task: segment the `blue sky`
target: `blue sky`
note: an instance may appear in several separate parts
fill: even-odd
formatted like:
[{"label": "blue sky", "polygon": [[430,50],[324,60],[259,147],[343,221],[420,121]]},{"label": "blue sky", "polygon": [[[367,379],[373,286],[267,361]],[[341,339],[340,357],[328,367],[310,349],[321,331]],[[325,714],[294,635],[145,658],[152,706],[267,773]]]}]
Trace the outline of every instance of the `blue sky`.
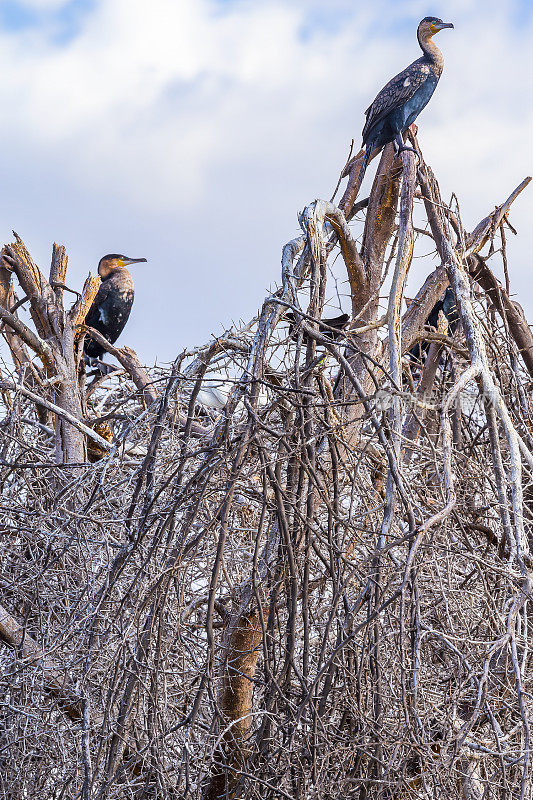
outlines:
[{"label": "blue sky", "polygon": [[[385,81],[417,57],[416,22],[429,13],[454,21],[456,28],[438,36],[446,61],[444,76],[430,105],[419,119],[419,138],[427,159],[439,177],[444,195],[458,193],[467,227],[475,225],[533,169],[530,143],[533,138],[532,1],[449,0],[445,3],[335,0],[327,4],[310,0],[97,0],[0,0],[0,95],[3,123],[0,127],[0,239],[9,240],[12,227],[23,237],[41,266],[48,265],[53,240],[66,244],[70,257],[70,286],[78,287],[103,254],[118,251],[150,260],[135,270],[136,298],[132,318],[121,341],[135,347],[145,361],[169,361],[184,347],[203,343],[238,318],[251,318],[278,277],[281,248],[298,231],[297,212],[315,197],[329,197],[353,136],[358,147],[365,109]],[[528,229],[533,211],[533,195],[522,195],[511,218],[521,235],[511,242],[511,280],[517,297],[533,316]],[[432,258],[416,258],[410,286],[414,291],[433,264]],[[338,290],[344,293],[343,274],[338,272]]]},{"label": "blue sky", "polygon": [[64,3],[26,2],[19,0],[0,0],[0,28],[5,31],[15,33],[26,30],[41,28],[45,26],[49,28],[49,35],[56,44],[66,43],[80,33],[83,27],[84,17],[94,11],[96,7],[96,0],[70,0]]}]

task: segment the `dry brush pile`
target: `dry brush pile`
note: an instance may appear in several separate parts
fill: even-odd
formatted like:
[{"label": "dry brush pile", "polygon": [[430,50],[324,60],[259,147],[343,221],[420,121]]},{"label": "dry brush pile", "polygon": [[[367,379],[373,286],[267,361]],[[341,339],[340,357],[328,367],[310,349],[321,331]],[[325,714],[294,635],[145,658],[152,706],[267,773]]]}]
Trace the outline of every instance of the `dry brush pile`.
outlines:
[{"label": "dry brush pile", "polygon": [[[430,168],[409,151],[396,158],[390,144],[382,153],[369,198],[356,200],[360,156],[347,162],[347,189],[338,205],[316,199],[299,216],[302,234],[283,248],[281,283],[252,322],[177,358],[170,370],[146,371],[130,348],[108,348],[120,365],[110,376],[86,376],[82,355],[84,318],[99,285],[92,277],[66,311],[67,254],[55,245],[49,279],[33,262],[21,239],[4,248],[0,281],[0,314],[6,354],[1,377],[1,431],[0,784],[3,798],[140,798],[434,798],[523,798],[531,796],[531,610],[533,339],[522,310],[512,299],[506,251],[510,207],[528,180],[471,231],[464,230],[456,201],[444,202]],[[328,296],[328,266],[340,253],[346,268],[352,320],[343,335],[319,325]],[[196,402],[212,371],[225,375],[232,389],[222,412],[207,411]],[[461,323],[453,335],[443,314],[432,331],[424,323],[449,284],[455,292]],[[427,280],[402,316],[403,289],[414,255],[428,263]],[[425,363],[416,364],[408,351],[424,339]],[[296,317],[289,330],[284,314],[290,309]]]}]

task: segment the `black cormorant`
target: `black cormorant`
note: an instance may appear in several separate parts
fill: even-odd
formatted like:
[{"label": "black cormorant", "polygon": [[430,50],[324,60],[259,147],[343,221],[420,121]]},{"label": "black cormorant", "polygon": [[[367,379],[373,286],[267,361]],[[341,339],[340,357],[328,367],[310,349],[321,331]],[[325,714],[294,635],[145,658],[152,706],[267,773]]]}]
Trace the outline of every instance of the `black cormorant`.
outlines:
[{"label": "black cormorant", "polygon": [[[448,322],[448,334],[453,335],[456,331],[459,320],[459,314],[454,293],[451,287],[448,287],[443,296],[433,307],[426,321],[426,325],[434,329],[438,329],[438,321],[439,313],[442,311]],[[421,362],[425,361],[425,358],[429,349],[429,342],[423,341],[416,344],[409,352],[411,359]]]},{"label": "black cormorant", "polygon": [[[101,333],[110,343],[114,343],[118,338],[128,320],[134,300],[134,286],[132,278],[127,266],[134,263],[146,262],[145,258],[129,258],[120,254],[108,254],[101,259],[98,266],[98,273],[102,280],[99,290],[85,320],[86,324]],[[105,352],[103,348],[88,336],[85,338],[84,353],[89,359],[98,359]]]},{"label": "black cormorant", "polygon": [[374,150],[382,148],[385,144],[394,141],[399,152],[413,149],[404,146],[403,134],[415,120],[431,98],[441,75],[444,63],[442,54],[432,39],[433,35],[445,28],[453,28],[453,23],[446,23],[435,17],[426,17],[418,25],[417,36],[423,55],[387,83],[377,96],[366,112],[366,122],[362,134],[365,151],[361,168],[359,183],[361,183],[368,163]]},{"label": "black cormorant", "polygon": [[[336,340],[342,336],[350,318],[349,314],[343,314],[337,317],[328,319],[323,319],[319,321],[319,333],[331,339]],[[295,339],[297,324],[294,312],[288,312],[284,315],[289,322],[289,334]],[[308,338],[305,332],[303,334],[303,342],[307,343]],[[327,326],[336,330],[328,330]]]}]

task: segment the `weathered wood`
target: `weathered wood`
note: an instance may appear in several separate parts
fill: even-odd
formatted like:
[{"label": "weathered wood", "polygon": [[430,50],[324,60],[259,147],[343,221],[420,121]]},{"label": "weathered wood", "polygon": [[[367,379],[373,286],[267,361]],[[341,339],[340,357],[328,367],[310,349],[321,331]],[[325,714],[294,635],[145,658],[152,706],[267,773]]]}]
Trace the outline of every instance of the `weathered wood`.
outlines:
[{"label": "weathered wood", "polygon": [[53,246],[49,282],[54,289],[59,303],[61,303],[63,298],[63,287],[65,283],[68,266],[68,256],[65,247],[54,243]]},{"label": "weathered wood", "polygon": [[100,276],[93,276],[89,275],[85,282],[80,296],[68,313],[69,318],[72,322],[75,329],[75,338],[77,342],[82,334],[82,326],[97,294],[101,283]]},{"label": "weathered wood", "polygon": [[326,217],[335,231],[337,235],[342,255],[344,260],[348,275],[349,282],[352,289],[352,294],[362,290],[368,279],[365,269],[365,265],[358,251],[356,243],[352,236],[343,212],[331,204],[326,204]]}]

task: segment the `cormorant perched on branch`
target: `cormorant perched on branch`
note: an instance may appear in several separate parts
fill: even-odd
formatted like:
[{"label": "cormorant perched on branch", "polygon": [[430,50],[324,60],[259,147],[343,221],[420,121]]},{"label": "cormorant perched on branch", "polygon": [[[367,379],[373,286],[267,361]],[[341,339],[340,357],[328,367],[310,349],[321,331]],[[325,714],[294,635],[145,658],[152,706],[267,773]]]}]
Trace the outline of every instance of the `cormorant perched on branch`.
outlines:
[{"label": "cormorant perched on branch", "polygon": [[[347,325],[350,319],[349,315],[345,313],[337,317],[328,319],[323,319],[319,321],[319,333],[331,339],[336,340],[340,338],[344,333],[344,329]],[[291,336],[295,337],[297,324],[294,312],[286,312],[285,317],[289,322],[289,332]],[[308,337],[304,331],[303,336],[303,342],[307,343]],[[328,330],[327,326],[335,329],[334,331]]]},{"label": "cormorant perched on branch", "polygon": [[[102,334],[110,343],[114,343],[118,338],[128,320],[134,299],[134,286],[132,278],[126,266],[135,263],[146,262],[146,258],[129,258],[120,254],[108,254],[101,259],[98,266],[98,273],[102,280],[99,290],[85,320],[86,325],[92,327]],[[105,351],[101,346],[91,339],[88,333],[84,346],[84,353],[87,358],[92,359],[99,358]]]},{"label": "cormorant perched on branch", "polygon": [[[439,317],[441,310],[448,322],[448,334],[453,335],[456,331],[459,320],[459,314],[454,293],[451,287],[448,287],[443,296],[433,307],[426,321],[426,325],[434,329],[438,329]],[[429,342],[423,341],[418,343],[408,352],[411,358],[423,362],[429,349]]]},{"label": "cormorant perched on branch", "polygon": [[405,147],[402,134],[407,130],[430,100],[442,73],[444,62],[442,54],[432,40],[434,34],[445,28],[453,28],[453,23],[446,23],[435,17],[426,17],[419,24],[417,31],[418,40],[424,56],[415,61],[386,84],[366,111],[366,122],[362,133],[363,143],[366,147],[359,177],[359,186],[362,181],[367,165],[374,150],[382,148],[385,144],[394,141],[399,152],[414,149]]}]

